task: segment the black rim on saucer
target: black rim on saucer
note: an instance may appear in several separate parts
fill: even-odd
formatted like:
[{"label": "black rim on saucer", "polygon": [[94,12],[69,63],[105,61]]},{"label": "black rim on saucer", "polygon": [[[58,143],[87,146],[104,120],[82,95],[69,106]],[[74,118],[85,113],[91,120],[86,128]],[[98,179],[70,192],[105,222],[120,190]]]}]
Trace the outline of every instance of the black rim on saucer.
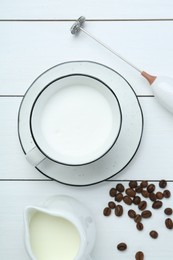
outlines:
[{"label": "black rim on saucer", "polygon": [[[111,71],[116,74],[124,80],[127,84],[133,93],[136,99],[140,113],[141,117],[141,125],[140,134],[136,145],[135,148],[130,157],[124,165],[117,171],[112,170],[112,174],[109,175],[104,178],[87,183],[71,183],[49,176],[49,173],[43,171],[36,166],[35,167],[42,175],[50,179],[65,185],[70,186],[82,187],[95,185],[105,181],[110,181],[108,180],[121,172],[128,166],[135,156],[140,146],[142,138],[144,127],[144,118],[143,113],[138,97],[129,82],[119,73],[113,69],[108,66],[105,65],[94,61],[84,60],[78,60],[76,61],[69,61],[58,64],[48,69],[41,74],[37,77],[26,91],[22,100],[19,107],[18,118],[18,128],[17,126],[19,141],[22,149],[25,155],[27,154],[26,148],[22,138],[23,138],[20,132],[20,128],[21,118],[20,114],[25,102],[25,98],[30,90],[33,86],[35,82],[39,79],[45,74],[51,70],[57,67],[59,67],[67,64],[84,64],[86,63],[100,66]],[[63,167],[67,167],[69,166],[65,166]]]}]

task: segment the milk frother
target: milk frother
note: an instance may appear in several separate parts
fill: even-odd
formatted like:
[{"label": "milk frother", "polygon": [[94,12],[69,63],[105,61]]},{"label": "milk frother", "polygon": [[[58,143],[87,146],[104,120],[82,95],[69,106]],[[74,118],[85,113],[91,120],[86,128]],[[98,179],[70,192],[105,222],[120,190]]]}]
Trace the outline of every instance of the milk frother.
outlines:
[{"label": "milk frother", "polygon": [[80,31],[81,31],[91,38],[104,47],[108,50],[113,54],[120,58],[122,60],[135,69],[148,81],[151,86],[154,95],[159,102],[164,107],[169,111],[173,113],[173,78],[172,78],[165,76],[154,76],[140,69],[136,66],[127,60],[122,56],[118,53],[116,52],[108,46],[104,44],[104,43],[97,39],[87,31],[83,29],[84,21],[85,23],[85,18],[86,17],[82,16],[78,18],[78,20],[72,25],[71,29],[71,33],[75,35]]}]

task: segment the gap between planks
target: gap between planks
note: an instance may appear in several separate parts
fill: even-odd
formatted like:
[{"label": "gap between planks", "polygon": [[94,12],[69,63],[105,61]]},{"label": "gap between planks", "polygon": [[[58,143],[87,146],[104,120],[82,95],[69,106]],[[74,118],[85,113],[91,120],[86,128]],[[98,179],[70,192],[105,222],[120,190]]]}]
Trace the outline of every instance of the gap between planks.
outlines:
[{"label": "gap between planks", "polygon": [[[30,182],[34,181],[35,182],[55,182],[59,183],[59,182],[52,179],[14,179],[8,178],[10,179],[0,179],[0,183],[1,181],[4,182]],[[132,181],[132,179],[128,180],[128,179],[124,180],[106,180],[102,182],[100,182],[100,183],[107,182],[118,182],[116,183],[123,182],[128,182]],[[159,180],[147,179],[148,182],[160,182],[160,178]],[[144,179],[133,179],[138,182],[144,181]],[[99,183],[96,183],[98,184],[87,185],[83,185],[84,187],[89,186],[99,185]],[[168,182],[173,182],[173,180],[164,179]],[[80,185],[78,186],[74,185],[70,185],[71,186],[81,187]],[[61,184],[65,186],[70,186],[68,185],[64,184]]]},{"label": "gap between planks", "polygon": [[[173,18],[157,18],[155,19],[86,19],[86,21],[91,22],[168,22],[173,21]],[[0,19],[0,22],[72,22],[76,21],[76,19]]]}]

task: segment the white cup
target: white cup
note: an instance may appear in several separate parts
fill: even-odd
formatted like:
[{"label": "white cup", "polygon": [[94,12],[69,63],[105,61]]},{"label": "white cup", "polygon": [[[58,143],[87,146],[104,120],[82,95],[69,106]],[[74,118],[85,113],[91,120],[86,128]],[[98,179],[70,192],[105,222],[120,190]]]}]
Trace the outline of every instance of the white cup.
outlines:
[{"label": "white cup", "polygon": [[56,162],[68,165],[81,165],[90,163],[102,157],[112,148],[116,141],[120,132],[122,119],[121,111],[118,99],[114,93],[106,84],[95,78],[87,75],[77,74],[70,75],[67,75],[52,82],[41,91],[34,103],[31,111],[30,122],[31,134],[36,145],[32,150],[27,153],[27,159],[35,166],[46,157]]},{"label": "white cup", "polygon": [[93,248],[95,239],[95,222],[88,209],[83,206],[80,202],[73,198],[68,196],[60,195],[52,197],[46,201],[42,207],[32,206],[28,206],[25,210],[24,214],[25,230],[25,242],[27,251],[29,255],[32,260],[50,260],[54,259],[69,260],[91,260],[90,254]]}]

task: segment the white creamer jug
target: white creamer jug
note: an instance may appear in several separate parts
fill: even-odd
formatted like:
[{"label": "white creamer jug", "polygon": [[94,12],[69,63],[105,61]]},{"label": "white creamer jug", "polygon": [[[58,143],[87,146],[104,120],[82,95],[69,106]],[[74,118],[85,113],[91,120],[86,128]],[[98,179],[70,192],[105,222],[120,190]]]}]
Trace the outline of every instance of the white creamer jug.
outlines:
[{"label": "white creamer jug", "polygon": [[88,209],[83,206],[80,202],[75,199],[71,197],[62,195],[58,195],[50,198],[44,203],[42,207],[32,206],[28,206],[25,210],[24,214],[25,230],[25,241],[27,250],[29,255],[32,260],[91,260],[90,254],[92,250],[94,244],[95,238],[95,224],[93,218],[90,213]]}]

